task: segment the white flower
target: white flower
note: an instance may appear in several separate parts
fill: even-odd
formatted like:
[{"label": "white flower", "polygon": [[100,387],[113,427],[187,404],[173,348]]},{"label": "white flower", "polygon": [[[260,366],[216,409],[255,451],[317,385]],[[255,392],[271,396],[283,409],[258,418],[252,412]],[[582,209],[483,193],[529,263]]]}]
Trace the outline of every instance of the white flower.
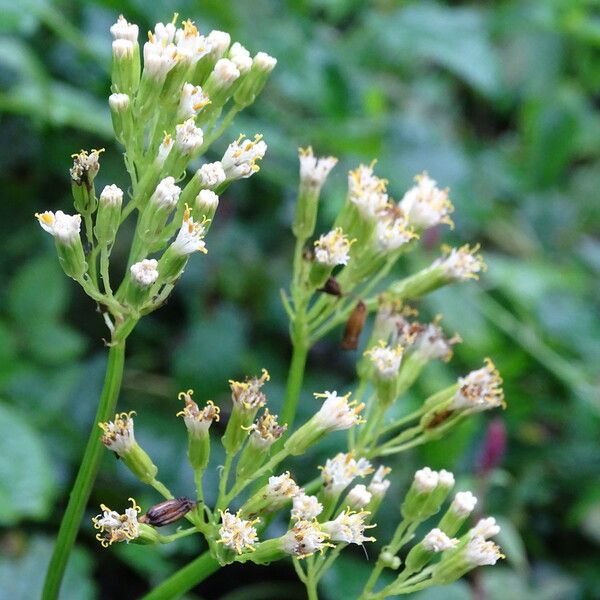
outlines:
[{"label": "white flower", "polygon": [[428,467],[425,467],[417,471],[414,476],[413,484],[419,493],[430,493],[436,488],[439,482],[439,474]]},{"label": "white flower", "polygon": [[300,493],[293,497],[293,507],[291,511],[291,518],[302,521],[303,520],[310,521],[323,512],[323,505],[319,502],[317,497],[312,495],[308,495],[304,493]]},{"label": "white flower", "polygon": [[168,176],[160,181],[155,190],[150,200],[153,203],[163,208],[170,209],[175,208],[182,190],[175,183],[174,177]]},{"label": "white flower", "polygon": [[221,58],[216,63],[211,74],[211,78],[219,88],[226,88],[232,85],[240,76],[240,72],[234,62],[225,58]]},{"label": "white flower", "polygon": [[121,206],[123,198],[123,191],[115,184],[105,186],[103,190],[100,195],[99,202],[106,205]]},{"label": "white flower", "polygon": [[189,255],[197,251],[207,253],[203,238],[206,232],[205,221],[199,222],[195,222],[191,215],[191,210],[186,206],[183,217],[182,225],[172,246],[174,251],[181,255]]},{"label": "white flower", "polygon": [[268,73],[272,71],[275,67],[278,61],[273,57],[262,51],[256,54],[253,59],[252,63],[255,68],[263,72]]},{"label": "white flower", "polygon": [[213,421],[219,422],[220,416],[220,408],[215,406],[213,402],[209,400],[206,405],[201,411],[197,404],[192,400],[193,389],[186,392],[181,392],[178,396],[179,399],[183,399],[185,403],[185,407],[182,411],[178,412],[176,416],[182,416],[187,429],[192,434],[198,436],[206,434]]},{"label": "white flower", "polygon": [[452,539],[448,537],[445,533],[438,528],[434,528],[425,536],[422,542],[423,546],[427,551],[437,553],[453,548],[459,543],[459,540],[454,538]]},{"label": "white flower", "polygon": [[291,477],[289,471],[277,476],[271,476],[268,481],[267,488],[267,494],[271,497],[278,500],[283,499],[292,498],[300,493],[301,489]]},{"label": "white flower", "polygon": [[184,120],[197,115],[210,101],[208,97],[203,92],[201,87],[189,83],[185,83],[182,88],[178,110],[178,120]]},{"label": "white flower", "polygon": [[137,25],[128,22],[123,15],[120,15],[116,22],[110,27],[110,32],[112,35],[114,40],[121,39],[128,40],[135,43],[138,39],[139,29]]},{"label": "white flower", "polygon": [[174,145],[174,140],[170,134],[165,134],[161,143],[158,150],[157,156],[157,160],[160,165],[164,165],[165,161]]},{"label": "white flower", "polygon": [[413,239],[418,237],[413,230],[408,228],[408,224],[405,218],[401,216],[397,216],[394,209],[389,210],[384,207],[377,217],[376,232],[376,238],[379,249],[385,252],[391,252],[406,244]]},{"label": "white flower", "polygon": [[119,413],[115,415],[114,421],[104,422],[99,423],[99,427],[103,430],[102,442],[108,449],[122,456],[130,452],[136,444],[134,433],[134,424],[132,416],[136,413],[132,411],[128,413]]},{"label": "white flower", "polygon": [[192,155],[200,149],[203,143],[203,133],[202,129],[196,126],[194,118],[191,117],[183,123],[176,126],[176,131],[175,142],[180,153],[186,156]]},{"label": "white flower", "polygon": [[205,214],[209,213],[213,215],[217,208],[219,203],[219,196],[212,191],[208,189],[202,189],[197,196],[194,202],[194,207],[202,213],[200,214]]},{"label": "white flower", "polygon": [[235,42],[231,47],[229,53],[229,58],[236,66],[240,74],[244,74],[248,72],[252,66],[252,59],[248,50],[238,42]]},{"label": "white flower", "polygon": [[375,537],[365,537],[364,534],[365,529],[375,527],[375,525],[367,525],[366,520],[369,516],[371,512],[363,511],[355,512],[349,509],[338,515],[335,520],[326,522],[322,524],[322,529],[329,534],[332,541],[346,543],[361,544],[366,541],[375,541]]},{"label": "white flower", "polygon": [[445,277],[453,281],[465,281],[471,279],[478,279],[478,273],[485,270],[486,266],[481,255],[477,253],[479,249],[479,244],[472,247],[466,244],[459,248],[446,248],[444,257],[436,260],[433,264],[434,267],[441,267]]},{"label": "white flower", "polygon": [[150,32],[148,35],[149,41],[145,43],[143,48],[144,62],[144,72],[151,78],[157,81],[163,81],[170,70],[177,64],[178,58],[178,51],[176,46],[172,41],[174,37],[175,26],[170,22],[166,27],[161,23],[156,25],[154,34]]},{"label": "white flower", "polygon": [[485,366],[480,369],[471,372],[465,377],[458,378],[458,384],[459,388],[452,399],[451,409],[468,409],[478,411],[488,410],[500,406],[505,406],[503,389],[502,388],[502,380],[492,361],[488,357],[485,361]]},{"label": "white flower", "polygon": [[133,56],[135,46],[134,43],[126,39],[117,39],[112,42],[112,52],[114,57],[119,60],[131,59]]},{"label": "white flower", "polygon": [[294,524],[293,528],[282,537],[282,549],[287,553],[301,559],[333,545],[325,541],[329,536],[321,528],[318,522],[310,520],[300,520]]},{"label": "white flower", "polygon": [[319,240],[315,241],[315,258],[318,263],[333,267],[337,265],[348,265],[350,248],[353,242],[343,232],[341,228],[337,228],[320,236]]},{"label": "white flower", "polygon": [[332,459],[327,459],[325,466],[322,469],[321,475],[324,485],[326,491],[331,494],[336,495],[340,493],[357,477],[363,477],[373,471],[370,463],[366,459],[361,458],[357,461],[351,453],[339,453]]},{"label": "white flower", "polygon": [[155,259],[143,259],[143,260],[132,265],[130,268],[131,277],[134,284],[141,287],[148,287],[155,283],[159,277],[158,266],[158,261]]},{"label": "white flower", "polygon": [[455,483],[455,479],[453,473],[443,469],[438,472],[438,485],[449,490],[454,487]]},{"label": "white flower", "polygon": [[349,172],[348,181],[349,195],[349,199],[357,208],[360,214],[365,218],[370,219],[374,218],[387,208],[388,204],[388,196],[386,192],[387,180],[382,179],[374,175],[373,169],[374,163],[369,166],[361,165],[355,170]]},{"label": "white flower", "polygon": [[362,509],[370,503],[372,496],[372,492],[368,491],[366,486],[363,484],[358,484],[353,487],[347,494],[346,501],[350,508],[355,509]]},{"label": "white flower", "polygon": [[261,378],[256,377],[248,379],[244,382],[240,382],[232,380],[228,381],[232,392],[232,401],[234,406],[242,410],[248,410],[253,411],[265,405],[266,401],[266,396],[261,390],[262,387],[270,378],[268,371],[263,368]]},{"label": "white flower", "polygon": [[258,535],[254,525],[260,521],[260,519],[248,520],[241,519],[238,512],[236,515],[229,513],[227,508],[226,512],[220,511],[222,524],[219,530],[220,537],[217,542],[234,551],[238,554],[242,554],[246,550],[253,551],[256,543],[258,539]]},{"label": "white flower", "polygon": [[175,42],[177,49],[178,59],[189,65],[194,65],[204,56],[210,52],[210,45],[206,38],[200,34],[194,23],[190,20],[187,20],[182,23],[182,27],[176,30],[175,35]]},{"label": "white flower", "polygon": [[391,468],[380,465],[373,475],[372,479],[367,489],[375,496],[382,497],[387,491],[390,485],[390,481],[384,478],[391,472]]},{"label": "white flower", "polygon": [[210,49],[209,53],[213,59],[217,60],[221,58],[227,50],[231,41],[230,34],[219,30],[212,30],[206,38]]},{"label": "white flower", "polygon": [[107,547],[116,542],[128,542],[139,537],[139,526],[137,516],[141,510],[133,498],[128,498],[132,505],[132,507],[126,509],[122,515],[102,504],[100,506],[102,513],[92,518],[93,526],[101,532],[95,535],[103,547]]},{"label": "white flower", "polygon": [[406,192],[399,205],[410,224],[418,229],[427,229],[441,223],[445,223],[452,226],[453,223],[449,215],[454,209],[448,197],[448,189],[440,190],[437,186],[436,181],[431,178],[424,172],[414,178],[416,185]]},{"label": "white flower", "polygon": [[343,430],[348,429],[354,425],[363,423],[364,421],[359,415],[366,405],[364,403],[348,402],[351,392],[339,397],[336,391],[331,392],[326,391],[323,393],[314,393],[315,398],[325,398],[321,407],[314,417],[314,423],[320,428],[327,431]]},{"label": "white flower", "polygon": [[472,567],[490,565],[495,565],[499,558],[504,558],[504,556],[497,545],[490,541],[486,541],[483,537],[474,537],[466,544],[464,551],[464,556]]},{"label": "white flower", "polygon": [[253,140],[246,139],[242,133],[238,139],[229,145],[221,161],[224,170],[228,179],[233,180],[241,178],[247,178],[261,169],[256,162],[263,159],[267,149],[267,145],[262,139],[262,135],[256,134]]},{"label": "white flower", "polygon": [[475,526],[470,530],[469,535],[472,537],[481,537],[485,539],[488,539],[497,535],[501,530],[494,517],[487,517],[479,520]]},{"label": "white flower", "polygon": [[464,518],[470,515],[474,509],[478,499],[469,491],[464,492],[458,492],[455,496],[450,506],[450,509],[456,516]]},{"label": "white flower", "polygon": [[263,413],[249,428],[251,442],[260,448],[267,449],[284,434],[287,429],[287,425],[279,425],[277,415],[272,415],[266,407]]},{"label": "white flower", "polygon": [[299,148],[300,174],[301,183],[312,189],[320,190],[326,179],[329,174],[338,161],[335,157],[331,156],[318,158],[314,156],[312,146],[305,149]]},{"label": "white flower", "polygon": [[73,215],[68,215],[59,210],[55,212],[49,211],[38,213],[35,215],[43,229],[59,241],[63,243],[68,244],[78,239],[81,225],[81,217],[79,214]]},{"label": "white flower", "polygon": [[364,354],[369,357],[376,370],[377,374],[383,379],[392,379],[398,374],[404,350],[400,345],[393,347],[389,346],[383,341],[378,345],[373,347],[365,352]]},{"label": "white flower", "polygon": [[216,162],[204,164],[198,170],[196,174],[201,183],[201,187],[209,189],[215,189],[226,180],[226,175],[221,162],[217,160]]},{"label": "white flower", "polygon": [[439,320],[420,326],[413,343],[416,351],[427,360],[442,360],[447,363],[451,358],[453,353],[452,347],[461,341],[461,338],[457,335],[449,339],[445,338],[442,330],[439,324]]},{"label": "white flower", "polygon": [[128,108],[130,104],[130,99],[129,95],[122,93],[114,93],[109,96],[109,106],[112,111],[117,112],[125,112]]}]

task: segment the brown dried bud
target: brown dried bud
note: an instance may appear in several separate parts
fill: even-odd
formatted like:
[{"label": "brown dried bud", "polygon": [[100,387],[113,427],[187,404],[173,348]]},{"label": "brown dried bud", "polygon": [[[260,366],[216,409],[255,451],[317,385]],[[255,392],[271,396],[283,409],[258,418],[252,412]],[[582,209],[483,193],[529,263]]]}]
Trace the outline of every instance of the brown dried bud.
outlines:
[{"label": "brown dried bud", "polygon": [[355,350],[358,346],[359,337],[365,325],[367,314],[367,308],[365,304],[362,300],[359,300],[349,317],[344,332],[341,345],[342,349],[347,350]]},{"label": "brown dried bud", "polygon": [[450,418],[454,414],[455,410],[444,410],[439,412],[434,413],[430,420],[425,424],[425,428],[429,430],[433,429],[439,426]]},{"label": "brown dried bud", "polygon": [[316,291],[319,291],[331,295],[340,297],[343,295],[341,287],[338,281],[334,277],[329,277],[323,286]]},{"label": "brown dried bud", "polygon": [[196,502],[186,497],[183,497],[164,501],[149,508],[144,516],[143,514],[138,520],[139,522],[158,527],[164,526],[175,522],[183,517],[196,506]]}]

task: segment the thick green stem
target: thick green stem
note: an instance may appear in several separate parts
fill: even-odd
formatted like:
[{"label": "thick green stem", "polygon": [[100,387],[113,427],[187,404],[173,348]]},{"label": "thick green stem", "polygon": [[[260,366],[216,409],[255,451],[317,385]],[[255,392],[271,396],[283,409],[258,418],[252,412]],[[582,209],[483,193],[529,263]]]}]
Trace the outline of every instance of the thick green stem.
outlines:
[{"label": "thick green stem", "polygon": [[109,420],[113,415],[116,405],[121,385],[123,371],[125,348],[125,341],[123,340],[110,347],[108,357],[108,361],[104,384],[97,411],[82,461],[60,527],[54,550],[48,568],[42,596],[43,600],[55,600],[58,596],[59,590],[71,549],[75,541],[81,520],[98,470],[103,448],[98,428],[98,423]]},{"label": "thick green stem", "polygon": [[219,563],[206,551],[204,553],[166,580],[153,590],[144,596],[142,600],[173,600],[177,599],[220,568]]},{"label": "thick green stem", "polygon": [[292,430],[302,386],[308,351],[308,344],[304,341],[293,342],[293,352],[288,375],[285,397],[279,422],[288,424],[288,431]]}]

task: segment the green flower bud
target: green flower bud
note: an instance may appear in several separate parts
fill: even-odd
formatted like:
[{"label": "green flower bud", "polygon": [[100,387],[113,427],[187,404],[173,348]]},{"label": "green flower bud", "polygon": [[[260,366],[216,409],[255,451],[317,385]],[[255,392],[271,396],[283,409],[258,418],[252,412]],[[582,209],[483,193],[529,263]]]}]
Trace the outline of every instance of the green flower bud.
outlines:
[{"label": "green flower bud", "polygon": [[90,215],[95,211],[97,202],[96,199],[94,185],[94,180],[100,168],[99,161],[99,155],[105,149],[95,150],[89,152],[82,150],[77,154],[73,155],[74,161],[70,171],[73,198],[76,211],[83,215]]},{"label": "green flower bud", "polygon": [[470,492],[458,492],[453,501],[440,521],[438,527],[449,536],[455,535],[463,524],[469,517],[473,511],[477,502],[477,498]]},{"label": "green flower bud", "polygon": [[139,308],[149,299],[152,286],[159,279],[158,261],[154,259],[145,259],[130,266],[130,279],[127,286],[126,299],[129,304],[135,308]]},{"label": "green flower bud", "polygon": [[259,52],[252,60],[252,65],[250,70],[242,80],[234,94],[234,100],[237,105],[243,108],[249,106],[254,102],[256,97],[263,89],[270,73],[278,63],[276,59],[263,52]]},{"label": "green flower bud", "polygon": [[115,185],[107,185],[103,190],[100,196],[98,210],[94,230],[95,235],[100,245],[105,246],[113,246],[117,231],[120,225],[121,211],[123,196],[123,191]]},{"label": "green flower bud", "polygon": [[130,98],[127,94],[119,93],[114,93],[109,96],[109,105],[111,113],[113,128],[117,139],[120,143],[125,144],[132,139],[133,131],[133,120],[131,108],[131,102]]}]

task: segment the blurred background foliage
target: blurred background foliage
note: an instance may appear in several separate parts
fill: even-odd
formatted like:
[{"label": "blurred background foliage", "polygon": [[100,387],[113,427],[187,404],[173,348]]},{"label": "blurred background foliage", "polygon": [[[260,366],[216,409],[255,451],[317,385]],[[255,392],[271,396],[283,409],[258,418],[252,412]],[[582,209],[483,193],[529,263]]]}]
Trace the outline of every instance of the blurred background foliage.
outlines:
[{"label": "blurred background foliage", "polygon": [[[1,221],[0,379],[0,598],[37,598],[50,548],[95,408],[104,369],[103,325],[91,302],[60,272],[49,237],[42,234],[32,218],[35,209],[69,209],[68,157],[81,148],[106,147],[97,183],[126,185],[119,147],[113,145],[108,110],[110,48],[108,28],[120,12],[144,31],[178,11],[202,27],[227,30],[252,51],[265,50],[280,60],[266,91],[249,113],[242,115],[226,137],[262,131],[270,147],[259,176],[227,190],[208,240],[209,255],[193,259],[170,304],[142,322],[130,340],[125,385],[119,407],[137,410],[136,434],[158,464],[165,482],[181,496],[194,489],[184,458],[185,430],[175,417],[177,391],[193,387],[198,398],[212,398],[227,407],[227,380],[269,368],[273,377],[267,391],[274,407],[281,401],[289,353],[285,316],[279,305],[278,289],[288,284],[292,239],[289,230],[297,181],[297,146],[312,144],[316,151],[342,157],[328,183],[322,205],[322,228],[326,227],[343,200],[347,168],[379,158],[378,173],[388,178],[392,195],[399,199],[415,174],[425,169],[444,186],[449,185],[456,208],[456,231],[429,232],[422,252],[403,265],[410,270],[435,258],[440,242],[481,241],[490,269],[480,283],[436,292],[419,307],[426,317],[442,312],[447,329],[465,338],[450,366],[431,365],[407,402],[414,402],[492,356],[503,374],[509,409],[492,422],[492,436],[507,436],[505,456],[491,472],[481,468],[490,421],[487,415],[465,425],[447,439],[399,457],[386,510],[379,519],[381,539],[397,517],[395,502],[413,469],[426,464],[455,470],[461,486],[474,486],[490,514],[499,515],[505,527],[501,541],[509,557],[500,568],[483,570],[472,580],[420,594],[420,600],[483,598],[571,599],[600,597],[600,399],[599,395],[600,151],[600,3],[594,0],[519,0],[482,3],[375,0],[255,0],[251,2],[108,0],[0,0],[0,105],[3,140],[0,150]],[[102,552],[86,525],[68,570],[63,598],[135,598],[198,553],[193,539],[159,549],[121,545]],[[236,566],[217,573],[190,596],[222,599],[304,597],[287,564],[269,567]],[[339,330],[312,351],[302,405],[304,417],[316,409],[309,391],[351,387],[355,357],[339,351]],[[119,509],[132,494],[145,506],[158,501],[107,454],[89,508],[104,502]],[[368,567],[360,548],[342,558],[321,591],[325,600],[352,598]],[[308,480],[341,440],[334,437],[292,470],[300,481]],[[115,268],[124,268],[123,247],[116,247]]]}]

